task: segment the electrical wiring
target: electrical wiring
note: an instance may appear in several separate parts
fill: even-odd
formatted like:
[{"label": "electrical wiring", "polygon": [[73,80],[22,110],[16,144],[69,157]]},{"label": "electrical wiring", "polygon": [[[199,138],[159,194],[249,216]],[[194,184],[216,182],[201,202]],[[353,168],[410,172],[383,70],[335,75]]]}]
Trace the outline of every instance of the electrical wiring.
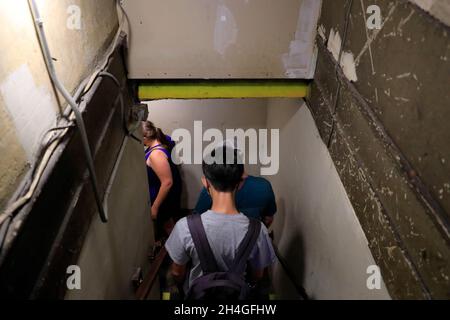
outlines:
[{"label": "electrical wiring", "polygon": [[[78,101],[81,94],[90,88],[97,77],[107,66],[114,52],[121,35],[123,27],[123,20],[126,15],[125,11],[121,5],[119,0],[115,4],[120,7],[124,14],[121,21],[119,23],[119,27],[112,44],[109,49],[104,62],[101,67],[96,69],[87,84],[80,87],[72,98],[67,92],[61,92],[66,99],[69,98],[69,104],[72,108],[71,113],[63,116],[69,119],[69,123],[65,126],[55,127],[48,130],[43,136],[44,138],[51,132],[60,131],[57,135],[51,139],[38,151],[37,159],[31,169],[30,182],[25,183],[25,187],[18,198],[0,214],[0,250],[3,249],[4,243],[11,223],[16,212],[32,198],[43,175],[44,171],[48,164],[52,155],[64,137],[68,132],[70,128],[74,126],[74,122],[80,126],[80,116],[77,112],[79,112],[73,105],[74,100]],[[33,0],[29,0],[30,10],[34,19],[33,10],[37,9]],[[124,119],[124,105],[122,92],[120,93],[122,118]],[[51,59],[45,42],[43,50],[44,55]],[[41,26],[42,22],[39,16],[35,21],[35,25]],[[51,64],[48,68],[49,73],[55,72]],[[114,78],[118,85],[120,90],[120,85],[116,78]],[[80,131],[84,127],[82,121]],[[100,199],[98,199],[97,203],[100,203]],[[40,39],[42,46],[42,39]],[[105,74],[102,76],[109,76]],[[52,78],[54,80],[54,73]]]},{"label": "electrical wiring", "polygon": [[[4,242],[9,231],[10,225],[13,220],[13,214],[31,199],[34,194],[45,169],[54,152],[71,127],[75,126],[73,124],[62,127],[51,128],[44,134],[44,138],[49,132],[62,130],[54,139],[49,141],[43,148],[42,152],[42,158],[38,161],[39,165],[35,165],[30,169],[33,177],[27,192],[9,206],[0,216],[0,250],[4,249]],[[5,252],[0,251],[0,261],[2,261]]]},{"label": "electrical wiring", "polygon": [[[13,213],[21,207],[30,200],[34,193],[38,184],[47,165],[54,151],[55,151],[61,140],[65,135],[70,128],[66,128],[59,134],[58,138],[51,143],[48,147],[37,169],[36,173],[27,193],[23,196],[15,201],[13,204],[8,207],[0,217],[0,225],[2,228],[2,234],[5,234],[0,236],[0,248],[3,248],[4,241],[11,221],[13,216]],[[5,223],[6,227],[2,225],[7,219],[9,223]]]},{"label": "electrical wiring", "polygon": [[49,74],[53,84],[66,101],[74,114],[81,140],[87,166],[94,196],[99,214],[103,222],[107,221],[104,210],[101,203],[99,189],[92,155],[83,117],[73,97],[64,86],[57,75],[47,40],[46,34],[43,26],[43,22],[35,0],[28,0],[30,11],[34,21],[35,28],[46,65]]},{"label": "electrical wiring", "polygon": [[[96,72],[96,77],[94,79],[94,83],[97,78],[102,77],[106,77],[112,80],[117,86],[119,90],[120,108],[121,116],[123,127],[127,134],[129,135],[131,131],[128,129],[127,124],[127,120],[125,117],[125,111],[124,100],[122,91],[122,87],[119,80],[113,75],[110,73],[105,71],[101,71],[97,73]],[[84,91],[80,94],[79,101],[85,95],[92,89],[92,84],[87,90],[82,90]]]},{"label": "electrical wiring", "polygon": [[[76,125],[73,120],[69,120],[69,124],[65,126],[56,127],[48,129],[43,135],[43,137],[41,140],[45,142],[39,149],[37,153],[36,154],[36,159],[33,163],[30,169],[32,176],[34,176],[36,171],[36,169],[39,165],[41,161],[44,156],[47,149],[52,143],[54,141],[58,139],[62,139],[62,137],[60,138],[58,134],[54,131],[59,131],[67,129],[69,129],[76,126]],[[54,135],[48,139],[47,140],[47,136],[51,133]]]},{"label": "electrical wiring", "polygon": [[119,40],[121,35],[121,33],[123,30],[124,19],[128,19],[126,12],[122,6],[120,0],[116,0],[116,5],[120,8],[123,13],[122,19],[119,22],[119,26],[118,31],[115,36],[112,45],[111,45],[107,54],[107,58],[94,72],[90,78],[90,79],[85,87],[81,96],[82,96],[87,92],[90,90],[98,76],[98,74],[104,70],[108,64],[110,59],[112,56]]},{"label": "electrical wiring", "polygon": [[[96,74],[94,81],[94,83],[97,78],[102,77],[106,77],[110,79],[115,83],[119,90],[120,110],[123,128],[125,130],[126,134],[122,142],[119,153],[114,165],[113,170],[108,181],[107,188],[106,188],[103,200],[102,205],[105,210],[106,220],[108,217],[108,207],[107,207],[109,195],[110,195],[113,182],[118,170],[119,164],[123,154],[127,141],[128,137],[130,136],[130,132],[128,130],[125,115],[125,111],[124,100],[123,96],[122,87],[119,80],[115,76],[108,72],[104,71],[101,71]],[[88,92],[93,86],[89,86],[88,91],[83,92],[82,96]]]},{"label": "electrical wiring", "polygon": [[4,247],[3,246],[4,241],[6,237],[10,224],[11,217],[6,217],[3,223],[1,224],[0,225],[0,248]]},{"label": "electrical wiring", "polygon": [[24,196],[14,202],[4,212],[0,217],[0,226],[2,222],[19,208],[30,199],[33,194],[45,168],[48,163],[51,156],[61,140],[69,130],[70,126],[66,126],[56,139],[51,142],[46,148],[45,152],[38,166],[36,166],[36,172],[33,179],[28,191]]}]

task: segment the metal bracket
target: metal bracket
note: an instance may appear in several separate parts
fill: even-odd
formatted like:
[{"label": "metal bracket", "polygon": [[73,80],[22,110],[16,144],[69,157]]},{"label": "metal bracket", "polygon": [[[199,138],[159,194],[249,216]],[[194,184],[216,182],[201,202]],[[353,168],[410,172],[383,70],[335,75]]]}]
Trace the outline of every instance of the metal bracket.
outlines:
[{"label": "metal bracket", "polygon": [[136,291],[143,282],[144,281],[142,269],[141,267],[137,267],[131,278],[131,280],[134,290]]},{"label": "metal bracket", "polygon": [[146,104],[140,103],[142,104],[136,104],[131,106],[130,111],[130,120],[128,126],[129,132],[134,132],[138,127],[141,121],[143,121],[147,120],[148,116],[148,107]]}]

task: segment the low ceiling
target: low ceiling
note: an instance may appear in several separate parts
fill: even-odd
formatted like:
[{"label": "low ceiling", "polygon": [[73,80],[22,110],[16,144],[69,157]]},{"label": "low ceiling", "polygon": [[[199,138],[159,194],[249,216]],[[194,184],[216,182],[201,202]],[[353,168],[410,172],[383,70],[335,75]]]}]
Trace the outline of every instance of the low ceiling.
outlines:
[{"label": "low ceiling", "polygon": [[227,0],[198,0],[194,1],[180,0],[126,0],[124,6],[131,24],[132,37],[130,51],[129,69],[131,78],[140,79],[191,78],[201,79],[210,78],[216,79],[243,78],[261,79],[274,78],[286,78],[309,79],[313,77],[314,67],[314,43],[317,21],[320,13],[321,1],[317,0],[247,0],[243,1]]}]

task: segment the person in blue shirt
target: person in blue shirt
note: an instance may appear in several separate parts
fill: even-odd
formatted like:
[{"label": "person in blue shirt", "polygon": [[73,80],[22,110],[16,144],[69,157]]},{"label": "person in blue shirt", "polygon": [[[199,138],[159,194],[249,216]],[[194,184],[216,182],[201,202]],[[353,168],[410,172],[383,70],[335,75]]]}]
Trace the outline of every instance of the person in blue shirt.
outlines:
[{"label": "person in blue shirt", "polygon": [[[201,215],[201,221],[207,237],[206,242],[210,247],[216,261],[218,271],[227,272],[232,264],[250,225],[250,220],[235,207],[235,194],[244,172],[243,164],[238,163],[238,150],[227,146],[214,148],[209,155],[205,156],[202,166],[203,175],[201,179],[202,183],[210,192],[213,200],[212,206]],[[172,260],[171,272],[174,279],[180,285],[184,284],[182,291],[187,293],[196,280],[203,275],[203,270],[190,230],[186,216],[177,222],[165,245],[168,254]],[[276,255],[266,227],[262,225],[260,232],[247,260],[248,275],[252,284],[258,288],[262,288],[264,276],[268,274],[268,270],[276,260]],[[227,158],[232,157],[233,161],[220,163],[205,160],[214,158],[220,151]],[[238,271],[244,275],[246,267]]]},{"label": "person in blue shirt", "polygon": [[[270,183],[267,179],[249,175],[244,171],[241,182],[238,188],[235,199],[238,210],[246,216],[259,219],[268,227],[272,224],[274,214],[276,213],[277,209],[274,192]],[[212,201],[210,196],[205,188],[203,188],[200,194],[194,210],[195,213],[201,214],[211,209]]]}]

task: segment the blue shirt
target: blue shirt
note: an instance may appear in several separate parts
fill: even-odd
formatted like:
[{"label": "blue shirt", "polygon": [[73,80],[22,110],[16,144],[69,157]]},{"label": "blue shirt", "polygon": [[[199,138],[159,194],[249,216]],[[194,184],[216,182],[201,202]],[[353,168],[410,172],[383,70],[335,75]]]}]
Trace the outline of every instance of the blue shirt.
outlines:
[{"label": "blue shirt", "polygon": [[[159,150],[163,152],[167,157],[170,166],[172,177],[173,184],[170,189],[168,194],[161,205],[160,212],[164,214],[173,214],[173,212],[179,209],[180,205],[180,200],[182,184],[180,175],[178,169],[172,160],[170,151],[160,144],[153,147],[146,149],[145,154],[145,160],[147,161],[151,153],[155,150]],[[146,165],[151,203],[153,204],[157,197],[161,184],[160,180],[156,174],[150,166]],[[173,148],[174,143],[171,138],[172,137],[166,135],[166,138]]]},{"label": "blue shirt", "polygon": [[[248,176],[241,187],[236,194],[236,206],[238,210],[247,216],[252,218],[261,219],[266,216],[273,216],[277,210],[274,193],[271,185],[269,181],[261,177]],[[210,210],[212,205],[212,200],[206,189],[204,187],[201,192],[194,211],[201,214],[208,210]]]}]

